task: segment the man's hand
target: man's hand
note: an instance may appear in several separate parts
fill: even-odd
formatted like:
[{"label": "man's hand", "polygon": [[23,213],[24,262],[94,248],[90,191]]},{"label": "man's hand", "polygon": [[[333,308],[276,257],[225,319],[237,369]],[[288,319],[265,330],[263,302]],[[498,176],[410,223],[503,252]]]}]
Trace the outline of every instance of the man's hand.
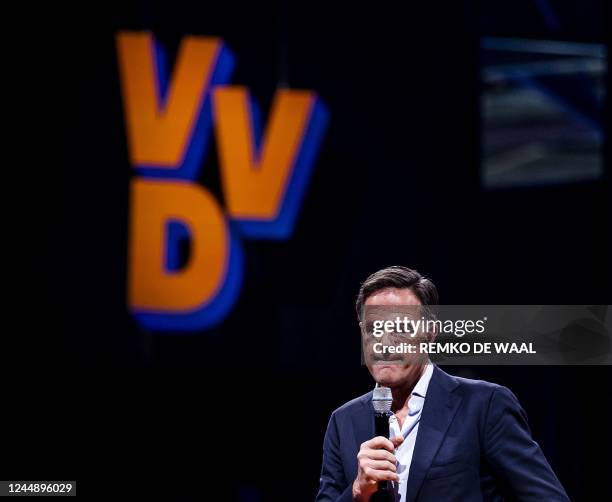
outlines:
[{"label": "man's hand", "polygon": [[360,502],[366,502],[377,489],[377,483],[384,480],[399,482],[399,477],[396,473],[396,459],[393,453],[394,449],[400,445],[404,439],[402,436],[395,437],[391,440],[379,436],[363,443],[357,456],[358,464],[358,473],[353,485],[353,500]]}]

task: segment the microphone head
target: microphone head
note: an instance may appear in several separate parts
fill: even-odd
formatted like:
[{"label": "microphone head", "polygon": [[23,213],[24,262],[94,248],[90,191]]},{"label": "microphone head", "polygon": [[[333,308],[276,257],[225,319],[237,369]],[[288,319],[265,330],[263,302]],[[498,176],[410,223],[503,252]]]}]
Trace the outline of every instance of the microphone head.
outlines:
[{"label": "microphone head", "polygon": [[372,402],[375,412],[380,413],[390,412],[392,407],[392,393],[390,388],[377,385],[373,391]]}]

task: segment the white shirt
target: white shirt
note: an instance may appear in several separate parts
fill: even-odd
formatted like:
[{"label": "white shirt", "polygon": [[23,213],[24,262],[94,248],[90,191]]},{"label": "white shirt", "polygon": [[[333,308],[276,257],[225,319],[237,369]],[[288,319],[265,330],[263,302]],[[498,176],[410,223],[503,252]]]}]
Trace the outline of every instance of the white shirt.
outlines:
[{"label": "white shirt", "polygon": [[395,491],[395,497],[396,501],[404,502],[406,499],[406,491],[408,478],[419,426],[420,417],[428,387],[433,371],[433,364],[429,363],[414,388],[408,401],[408,413],[400,430],[398,420],[394,414],[389,418],[390,438],[402,435],[405,441],[396,449],[395,454],[397,461],[397,473],[400,479],[399,483],[392,483]]}]

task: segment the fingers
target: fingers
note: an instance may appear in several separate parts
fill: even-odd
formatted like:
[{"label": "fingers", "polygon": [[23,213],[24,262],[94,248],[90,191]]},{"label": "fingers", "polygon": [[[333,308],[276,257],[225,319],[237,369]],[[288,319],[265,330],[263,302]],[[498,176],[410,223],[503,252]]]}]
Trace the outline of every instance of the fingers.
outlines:
[{"label": "fingers", "polygon": [[359,452],[357,456],[358,460],[364,458],[375,460],[386,460],[395,464],[396,462],[396,457],[391,453],[386,450],[380,450],[364,449]]},{"label": "fingers", "polygon": [[385,470],[389,471],[396,472],[397,470],[396,464],[386,460],[370,460],[367,465],[372,468],[376,470]]},{"label": "fingers", "polygon": [[364,468],[364,473],[368,482],[388,481],[392,481],[399,482],[399,476],[395,472],[387,470],[379,470],[369,467]]},{"label": "fingers", "polygon": [[376,437],[363,443],[357,456],[359,468],[358,472],[358,476],[355,482],[357,492],[362,494],[373,489],[377,482],[384,481],[390,481],[399,482],[399,477],[397,473],[396,458],[393,454],[395,448],[403,442],[403,437],[395,437],[391,440],[381,436]]},{"label": "fingers", "polygon": [[402,436],[396,436],[392,438],[391,441],[394,446],[394,448],[396,448],[403,443],[404,439],[404,437]]},{"label": "fingers", "polygon": [[388,439],[381,436],[377,436],[377,437],[365,442],[361,445],[361,448],[378,449],[382,448],[390,452],[392,452],[395,448],[394,444]]},{"label": "fingers", "polygon": [[404,439],[402,436],[395,437],[391,440],[381,436],[376,437],[363,443],[357,456],[361,474],[360,475],[361,483],[371,484],[380,481],[392,481],[399,482],[399,477],[396,472],[396,458],[392,453],[398,445],[402,443]]}]

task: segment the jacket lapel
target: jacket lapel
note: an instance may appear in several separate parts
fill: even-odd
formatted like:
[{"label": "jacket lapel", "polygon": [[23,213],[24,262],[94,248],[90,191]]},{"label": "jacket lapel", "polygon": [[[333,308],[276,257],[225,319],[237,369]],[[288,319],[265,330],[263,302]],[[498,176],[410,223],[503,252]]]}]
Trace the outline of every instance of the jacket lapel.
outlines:
[{"label": "jacket lapel", "polygon": [[462,398],[453,392],[459,384],[456,380],[435,366],[434,371],[427,392],[421,418],[419,423],[417,437],[409,473],[406,492],[406,501],[414,501],[419,490],[437,452],[456,413]]}]

